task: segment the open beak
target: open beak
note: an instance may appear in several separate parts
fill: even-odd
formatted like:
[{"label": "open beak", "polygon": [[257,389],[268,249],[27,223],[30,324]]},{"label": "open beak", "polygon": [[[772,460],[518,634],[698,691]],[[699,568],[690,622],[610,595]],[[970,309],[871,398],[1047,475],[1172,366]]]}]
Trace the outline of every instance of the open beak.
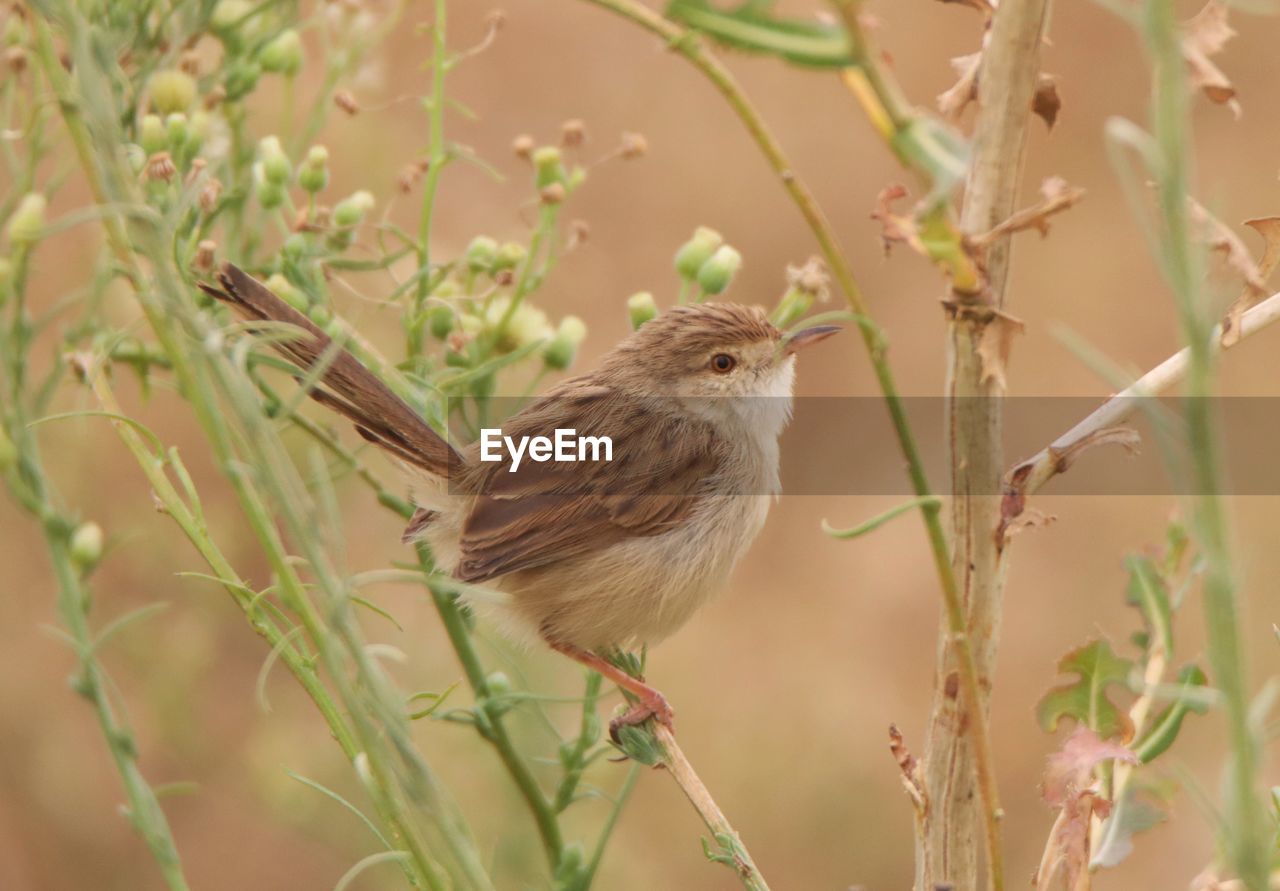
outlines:
[{"label": "open beak", "polygon": [[842,330],[839,326],[829,325],[821,325],[800,330],[786,337],[783,342],[783,355],[792,355],[802,348],[825,339]]}]

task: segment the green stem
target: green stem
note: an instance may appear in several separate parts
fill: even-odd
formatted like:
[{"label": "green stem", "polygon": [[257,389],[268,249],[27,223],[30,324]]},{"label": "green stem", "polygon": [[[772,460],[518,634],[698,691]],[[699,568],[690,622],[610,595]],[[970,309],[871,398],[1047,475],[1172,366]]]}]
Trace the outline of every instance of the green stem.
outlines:
[{"label": "green stem", "polygon": [[425,305],[430,293],[430,242],[433,212],[441,174],[447,160],[447,155],[444,132],[444,116],[446,103],[444,89],[448,66],[446,36],[447,10],[445,0],[435,0],[435,21],[432,28],[433,47],[432,56],[432,82],[428,113],[430,141],[417,239],[417,252],[420,274],[415,295],[409,346],[409,354],[414,358],[422,353],[424,344],[422,333],[425,328]]}]

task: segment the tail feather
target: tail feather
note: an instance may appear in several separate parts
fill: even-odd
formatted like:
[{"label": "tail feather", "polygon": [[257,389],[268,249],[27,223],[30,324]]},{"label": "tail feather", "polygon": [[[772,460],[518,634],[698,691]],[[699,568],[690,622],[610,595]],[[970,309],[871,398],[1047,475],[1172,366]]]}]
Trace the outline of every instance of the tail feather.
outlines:
[{"label": "tail feather", "polygon": [[248,319],[255,321],[285,322],[304,330],[307,335],[276,342],[275,347],[301,369],[310,370],[324,357],[325,367],[321,376],[321,384],[311,388],[309,396],[352,421],[361,435],[403,461],[434,475],[446,477],[463,462],[458,453],[405,402],[345,349],[332,354],[333,341],[304,315],[283,301],[262,284],[234,265],[226,263],[218,274],[219,288],[200,282],[201,290],[230,305]]}]

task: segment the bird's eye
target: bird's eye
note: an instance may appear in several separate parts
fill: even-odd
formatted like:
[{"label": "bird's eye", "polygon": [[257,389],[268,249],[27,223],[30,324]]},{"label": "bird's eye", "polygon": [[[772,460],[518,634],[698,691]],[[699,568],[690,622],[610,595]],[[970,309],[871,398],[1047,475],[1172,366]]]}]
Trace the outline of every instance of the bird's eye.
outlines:
[{"label": "bird's eye", "polygon": [[714,355],[711,361],[711,368],[718,373],[726,373],[732,370],[736,366],[736,361],[732,356],[722,353]]}]

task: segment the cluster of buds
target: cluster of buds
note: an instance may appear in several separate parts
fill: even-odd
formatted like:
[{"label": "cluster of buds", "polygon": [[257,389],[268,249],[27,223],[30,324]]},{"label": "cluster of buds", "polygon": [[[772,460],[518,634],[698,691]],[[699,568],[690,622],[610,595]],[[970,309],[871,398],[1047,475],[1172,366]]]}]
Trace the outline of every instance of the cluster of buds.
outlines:
[{"label": "cluster of buds", "polygon": [[369,191],[359,190],[336,204],[333,209],[331,219],[333,227],[328,240],[331,247],[338,250],[344,250],[354,242],[355,228],[362,223],[375,204],[375,199]]},{"label": "cluster of buds", "polygon": [[674,261],[676,270],[683,280],[696,283],[704,294],[717,295],[726,290],[739,269],[742,261],[741,255],[736,249],[725,243],[721,234],[707,227],[698,227],[690,239],[678,249]]},{"label": "cluster of buds", "polygon": [[524,262],[527,256],[527,250],[523,244],[511,241],[500,244],[489,236],[476,236],[468,245],[462,257],[464,268],[472,275],[484,274],[489,276],[500,285],[510,284],[516,268]]},{"label": "cluster of buds", "polygon": [[205,142],[213,125],[209,112],[203,109],[190,110],[195,102],[197,90],[194,78],[182,69],[163,69],[152,75],[147,88],[151,110],[138,123],[136,146],[129,149],[135,171],[148,180],[168,182],[178,171],[189,169]]},{"label": "cluster of buds", "polygon": [[[532,163],[534,170],[534,183],[541,203],[545,205],[559,205],[586,180],[586,169],[580,165],[575,165],[571,168],[566,167],[561,149],[555,146],[536,146],[533,138],[527,135],[520,135],[512,142],[512,150],[517,157]],[[571,121],[566,123],[562,132],[562,143],[569,147],[580,146],[585,139],[585,130],[580,121]]]}]

